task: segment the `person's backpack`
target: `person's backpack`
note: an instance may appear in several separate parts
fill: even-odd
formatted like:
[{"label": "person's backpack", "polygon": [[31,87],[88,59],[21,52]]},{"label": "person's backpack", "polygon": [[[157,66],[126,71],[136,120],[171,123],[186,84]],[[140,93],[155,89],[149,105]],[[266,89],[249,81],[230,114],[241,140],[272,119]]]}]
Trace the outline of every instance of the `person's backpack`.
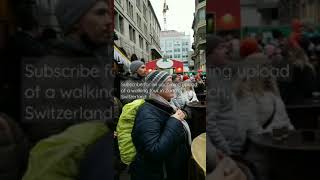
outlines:
[{"label": "person's backpack", "polygon": [[137,99],[132,102],[127,104],[124,106],[117,125],[117,136],[120,154],[121,161],[126,164],[129,165],[134,159],[136,155],[136,150],[134,144],[133,144],[131,135],[135,120],[136,115],[139,108],[145,103],[145,99]]},{"label": "person's backpack", "polygon": [[103,121],[90,121],[79,124],[70,127],[60,134],[54,135],[42,140],[31,150],[27,171],[24,176],[22,180],[74,180],[78,178],[80,165],[84,158],[88,149],[93,145],[101,138],[108,133],[110,133],[110,131]]}]

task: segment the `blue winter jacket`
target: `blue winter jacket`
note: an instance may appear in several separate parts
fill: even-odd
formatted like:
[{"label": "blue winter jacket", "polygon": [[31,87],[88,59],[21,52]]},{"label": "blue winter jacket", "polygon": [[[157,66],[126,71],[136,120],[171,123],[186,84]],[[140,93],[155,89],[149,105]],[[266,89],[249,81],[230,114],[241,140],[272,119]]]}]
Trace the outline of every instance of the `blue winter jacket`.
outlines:
[{"label": "blue winter jacket", "polygon": [[187,135],[181,122],[171,116],[174,112],[173,108],[170,107],[155,100],[146,100],[145,104],[140,107],[135,122],[132,133],[133,142],[137,150],[137,154],[134,161],[130,166],[131,180],[183,180],[187,179],[187,166],[190,155],[190,147],[188,143]]}]

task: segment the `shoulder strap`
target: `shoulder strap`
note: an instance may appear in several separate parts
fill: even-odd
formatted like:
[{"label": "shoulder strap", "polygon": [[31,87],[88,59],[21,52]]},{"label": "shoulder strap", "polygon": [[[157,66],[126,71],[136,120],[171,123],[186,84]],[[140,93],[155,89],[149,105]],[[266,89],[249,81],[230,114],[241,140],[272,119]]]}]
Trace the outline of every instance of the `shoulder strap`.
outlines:
[{"label": "shoulder strap", "polygon": [[273,99],[273,111],[271,115],[267,121],[263,124],[262,128],[265,129],[269,126],[274,118],[276,111],[276,99]]}]

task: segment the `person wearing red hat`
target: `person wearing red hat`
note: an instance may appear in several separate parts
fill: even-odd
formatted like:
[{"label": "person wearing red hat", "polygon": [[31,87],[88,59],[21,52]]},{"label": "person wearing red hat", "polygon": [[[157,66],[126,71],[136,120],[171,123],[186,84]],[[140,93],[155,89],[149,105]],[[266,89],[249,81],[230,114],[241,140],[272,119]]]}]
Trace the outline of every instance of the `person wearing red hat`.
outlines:
[{"label": "person wearing red hat", "polygon": [[189,76],[188,75],[184,75],[183,77],[183,81],[185,81],[189,79]]},{"label": "person wearing red hat", "polygon": [[293,19],[291,25],[292,29],[292,33],[290,35],[288,39],[289,40],[289,44],[293,47],[296,48],[300,48],[300,47],[299,43],[302,36],[302,32],[303,24],[299,19]]},{"label": "person wearing red hat", "polygon": [[245,58],[255,53],[258,53],[259,51],[259,45],[257,41],[253,38],[247,38],[243,40],[242,41],[240,45],[240,56],[243,58]]}]

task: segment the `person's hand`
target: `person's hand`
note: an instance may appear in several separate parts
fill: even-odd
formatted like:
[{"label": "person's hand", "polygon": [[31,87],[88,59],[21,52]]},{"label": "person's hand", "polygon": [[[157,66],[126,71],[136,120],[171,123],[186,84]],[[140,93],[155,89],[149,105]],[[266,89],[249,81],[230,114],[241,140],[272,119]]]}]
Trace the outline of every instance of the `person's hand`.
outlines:
[{"label": "person's hand", "polygon": [[212,172],[208,174],[207,173],[206,180],[217,180],[215,179],[224,180],[247,180],[247,177],[232,159],[228,157],[225,157],[218,165],[216,169]]},{"label": "person's hand", "polygon": [[178,109],[174,115],[171,116],[181,121],[184,120],[185,116],[184,112],[182,110]]}]

